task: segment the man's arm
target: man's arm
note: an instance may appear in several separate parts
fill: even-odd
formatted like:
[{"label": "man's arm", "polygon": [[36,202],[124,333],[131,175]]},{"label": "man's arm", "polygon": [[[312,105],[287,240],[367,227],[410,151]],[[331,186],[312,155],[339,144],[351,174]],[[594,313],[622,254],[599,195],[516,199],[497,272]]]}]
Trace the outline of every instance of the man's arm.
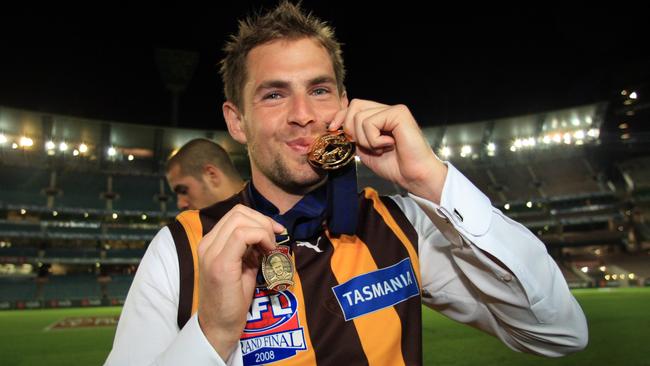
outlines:
[{"label": "man's arm", "polygon": [[512,349],[552,357],[560,356],[583,349],[587,343],[588,333],[586,320],[580,307],[570,292],[562,274],[542,243],[527,229],[491,206],[489,199],[449,163],[448,171],[439,205],[413,195],[409,198],[393,197],[419,233],[419,252],[422,276],[423,301],[427,305],[453,319],[476,327],[496,336]]},{"label": "man's arm", "polygon": [[177,316],[179,292],[179,270],[178,259],[169,228],[163,228],[153,239],[141,261],[120,316],[112,350],[107,359],[105,365],[179,365],[183,364],[194,365],[225,365],[201,331],[195,313],[181,331],[177,325]]}]

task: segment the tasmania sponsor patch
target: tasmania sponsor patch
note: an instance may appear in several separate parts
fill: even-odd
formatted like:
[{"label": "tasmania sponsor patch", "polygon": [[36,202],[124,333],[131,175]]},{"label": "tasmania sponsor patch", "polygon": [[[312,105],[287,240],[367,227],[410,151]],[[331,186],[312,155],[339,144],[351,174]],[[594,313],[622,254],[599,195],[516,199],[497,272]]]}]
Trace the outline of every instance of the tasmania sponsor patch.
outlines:
[{"label": "tasmania sponsor patch", "polygon": [[295,356],[298,351],[307,349],[303,328],[299,325],[297,299],[289,290],[274,292],[263,289],[256,289],[255,295],[247,316],[247,323],[240,340],[244,365],[258,365],[272,363]]},{"label": "tasmania sponsor patch", "polygon": [[332,288],[344,315],[346,321],[399,303],[419,294],[419,286],[410,259],[406,258],[394,265],[357,276],[344,283]]}]

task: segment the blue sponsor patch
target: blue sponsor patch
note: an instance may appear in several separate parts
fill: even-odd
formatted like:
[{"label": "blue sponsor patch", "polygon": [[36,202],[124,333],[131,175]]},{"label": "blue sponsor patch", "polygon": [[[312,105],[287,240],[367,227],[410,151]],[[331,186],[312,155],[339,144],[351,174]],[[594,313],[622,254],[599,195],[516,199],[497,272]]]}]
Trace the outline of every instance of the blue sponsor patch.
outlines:
[{"label": "blue sponsor patch", "polygon": [[395,265],[360,275],[332,288],[342,310],[346,321],[399,303],[419,294],[419,288],[410,258],[406,258]]}]

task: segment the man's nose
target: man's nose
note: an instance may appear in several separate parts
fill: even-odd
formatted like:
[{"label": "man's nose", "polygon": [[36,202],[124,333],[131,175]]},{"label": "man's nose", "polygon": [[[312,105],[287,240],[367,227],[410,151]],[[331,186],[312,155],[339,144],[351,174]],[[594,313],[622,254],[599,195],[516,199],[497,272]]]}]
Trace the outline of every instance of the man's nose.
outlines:
[{"label": "man's nose", "polygon": [[290,115],[289,116],[289,123],[295,123],[301,126],[305,126],[312,122],[316,121],[316,114],[314,110],[313,104],[311,100],[309,100],[308,96],[294,96],[292,99]]},{"label": "man's nose", "polygon": [[189,202],[185,197],[177,196],[177,208],[181,211],[183,211],[189,209]]}]

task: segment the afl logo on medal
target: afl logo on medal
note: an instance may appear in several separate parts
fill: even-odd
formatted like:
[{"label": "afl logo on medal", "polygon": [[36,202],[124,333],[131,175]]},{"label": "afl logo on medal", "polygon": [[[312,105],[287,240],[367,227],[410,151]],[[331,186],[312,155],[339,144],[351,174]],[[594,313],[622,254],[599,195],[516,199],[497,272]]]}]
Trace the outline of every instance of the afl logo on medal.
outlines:
[{"label": "afl logo on medal", "polygon": [[289,255],[289,247],[280,244],[276,249],[269,252],[264,256],[262,266],[262,273],[268,289],[275,291],[283,291],[289,288],[294,284],[293,280],[294,268],[291,258]]}]

